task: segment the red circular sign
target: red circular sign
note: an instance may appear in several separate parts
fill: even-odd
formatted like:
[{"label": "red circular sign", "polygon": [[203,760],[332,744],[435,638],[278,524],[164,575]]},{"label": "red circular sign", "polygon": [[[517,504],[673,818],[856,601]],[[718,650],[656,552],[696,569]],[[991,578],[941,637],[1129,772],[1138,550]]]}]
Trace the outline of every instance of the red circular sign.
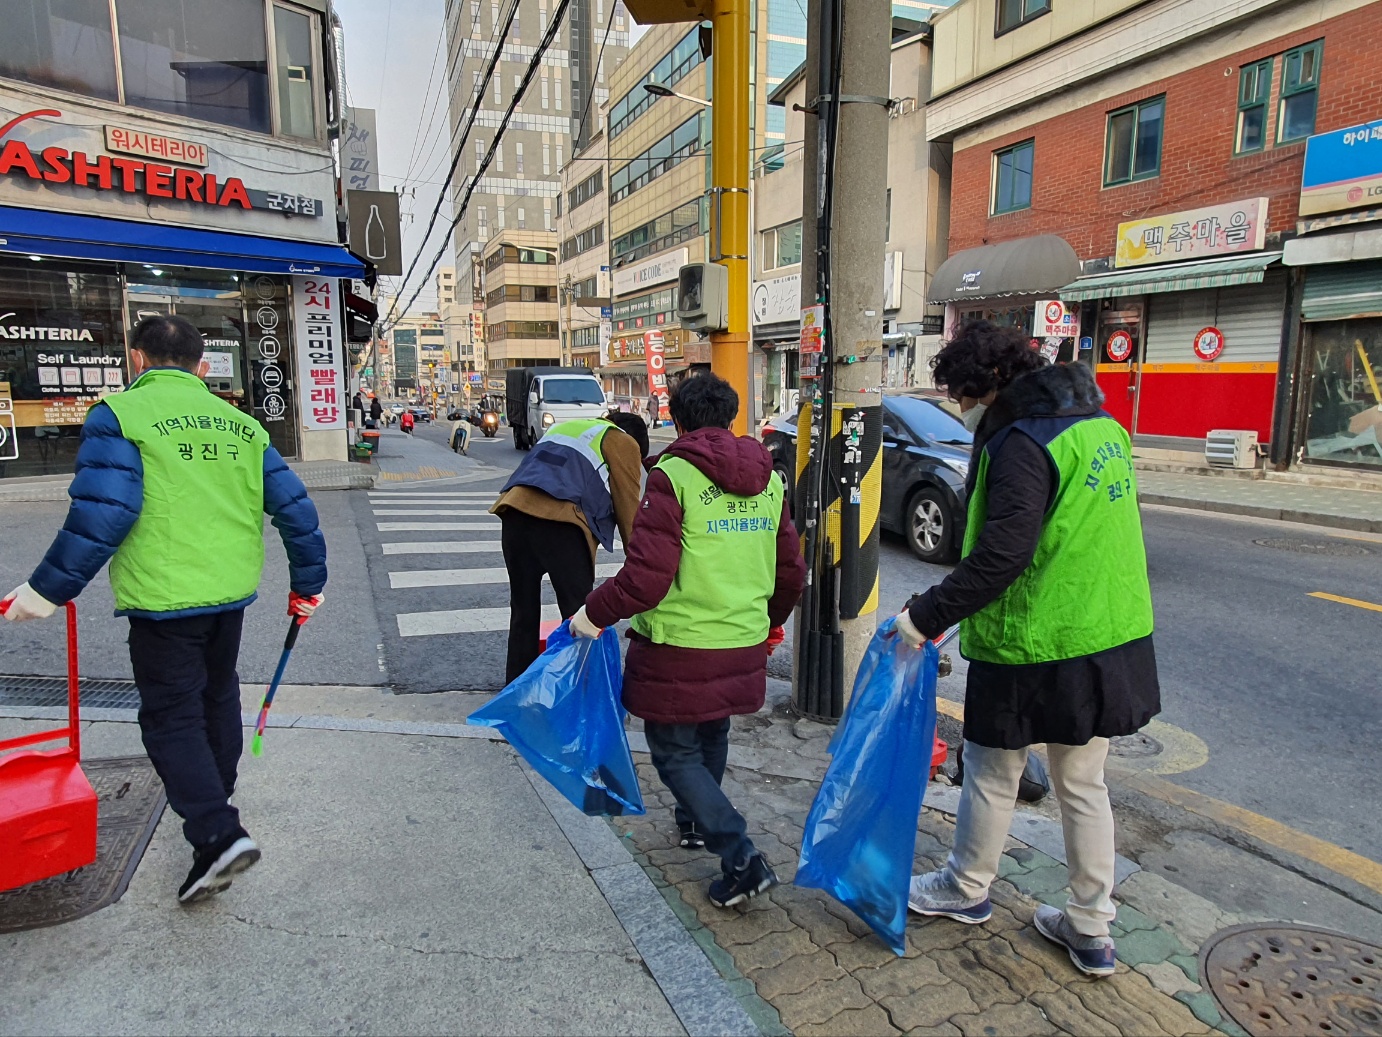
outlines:
[{"label": "red circular sign", "polygon": [[1223,333],[1214,326],[1203,328],[1195,337],[1193,348],[1196,356],[1203,361],[1214,361],[1222,354],[1225,344]]},{"label": "red circular sign", "polygon": [[1110,360],[1114,362],[1122,362],[1128,360],[1133,350],[1133,341],[1129,332],[1120,329],[1113,332],[1106,343],[1106,351]]},{"label": "red circular sign", "polygon": [[1063,322],[1065,315],[1065,309],[1063,303],[1056,301],[1047,302],[1045,313],[1047,325],[1059,325]]}]

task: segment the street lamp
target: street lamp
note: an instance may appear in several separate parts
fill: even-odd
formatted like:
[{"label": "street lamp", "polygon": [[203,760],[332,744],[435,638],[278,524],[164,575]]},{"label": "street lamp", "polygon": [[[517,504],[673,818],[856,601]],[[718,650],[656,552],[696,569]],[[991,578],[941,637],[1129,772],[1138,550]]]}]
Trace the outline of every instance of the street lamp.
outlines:
[{"label": "street lamp", "polygon": [[665,85],[654,83],[644,84],[643,89],[648,93],[657,97],[673,97],[692,102],[706,108],[714,107],[711,101],[675,91]]}]

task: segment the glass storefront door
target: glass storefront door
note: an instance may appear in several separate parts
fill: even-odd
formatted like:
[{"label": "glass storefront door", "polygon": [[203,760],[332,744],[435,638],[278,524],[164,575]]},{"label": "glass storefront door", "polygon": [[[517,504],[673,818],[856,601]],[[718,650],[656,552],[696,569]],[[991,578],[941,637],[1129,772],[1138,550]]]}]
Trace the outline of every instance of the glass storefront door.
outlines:
[{"label": "glass storefront door", "polygon": [[296,457],[297,436],[292,394],[292,369],[288,344],[291,336],[286,287],[281,278],[264,275],[240,275],[203,270],[130,269],[126,293],[130,328],[146,315],[173,314],[189,319],[205,337],[206,380],[212,392],[259,420],[269,433],[271,443],[286,457]]},{"label": "glass storefront door", "polygon": [[1302,418],[1302,459],[1382,468],[1382,317],[1307,323]]},{"label": "glass storefront door", "polygon": [[112,268],[84,267],[66,261],[24,260],[0,262],[0,478],[71,473],[87,409],[104,394],[124,388],[127,376],[120,282]]}]

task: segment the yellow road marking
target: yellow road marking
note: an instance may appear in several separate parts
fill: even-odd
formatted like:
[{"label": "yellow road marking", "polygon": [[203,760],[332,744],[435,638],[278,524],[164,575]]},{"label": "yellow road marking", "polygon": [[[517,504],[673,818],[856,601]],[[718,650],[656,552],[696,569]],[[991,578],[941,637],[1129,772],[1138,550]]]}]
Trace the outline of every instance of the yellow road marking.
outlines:
[{"label": "yellow road marking", "polygon": [[[1148,770],[1138,770],[1128,767],[1125,760],[1109,760],[1108,769],[1116,774],[1120,782],[1147,795],[1242,832],[1259,841],[1316,863],[1367,888],[1382,893],[1382,864],[1251,811],[1177,785]],[[963,721],[963,703],[937,697],[938,712]],[[1202,746],[1203,742],[1195,736],[1163,723],[1153,721],[1157,728],[1148,732],[1164,742],[1169,729],[1187,735]],[[1196,766],[1202,765],[1208,757],[1206,748],[1205,756]]]},{"label": "yellow road marking", "polygon": [[1324,592],[1310,592],[1308,596],[1339,603],[1377,612],[1382,612],[1382,604],[1374,603],[1352,598],[1340,596]]},{"label": "yellow road marking", "polygon": [[1155,798],[1240,831],[1260,841],[1311,861],[1372,890],[1382,893],[1382,864],[1248,810],[1179,786],[1153,775],[1133,772],[1119,775],[1126,784]]}]

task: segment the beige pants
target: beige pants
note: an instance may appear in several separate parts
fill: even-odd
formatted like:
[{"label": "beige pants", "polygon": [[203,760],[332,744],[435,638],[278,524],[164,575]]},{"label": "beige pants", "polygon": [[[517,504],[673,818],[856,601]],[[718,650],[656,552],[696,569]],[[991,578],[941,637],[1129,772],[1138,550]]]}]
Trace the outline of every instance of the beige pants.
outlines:
[{"label": "beige pants", "polygon": [[[1087,936],[1106,936],[1116,912],[1111,897],[1115,879],[1114,823],[1103,770],[1110,742],[1097,737],[1084,746],[1047,745],[1052,784],[1060,806],[1071,890],[1065,913],[1076,930]],[[948,868],[965,896],[973,898],[985,896],[995,876],[1012,819],[1019,782],[1029,751],[993,749],[966,741],[964,745],[964,776],[953,849],[948,858]]]}]

